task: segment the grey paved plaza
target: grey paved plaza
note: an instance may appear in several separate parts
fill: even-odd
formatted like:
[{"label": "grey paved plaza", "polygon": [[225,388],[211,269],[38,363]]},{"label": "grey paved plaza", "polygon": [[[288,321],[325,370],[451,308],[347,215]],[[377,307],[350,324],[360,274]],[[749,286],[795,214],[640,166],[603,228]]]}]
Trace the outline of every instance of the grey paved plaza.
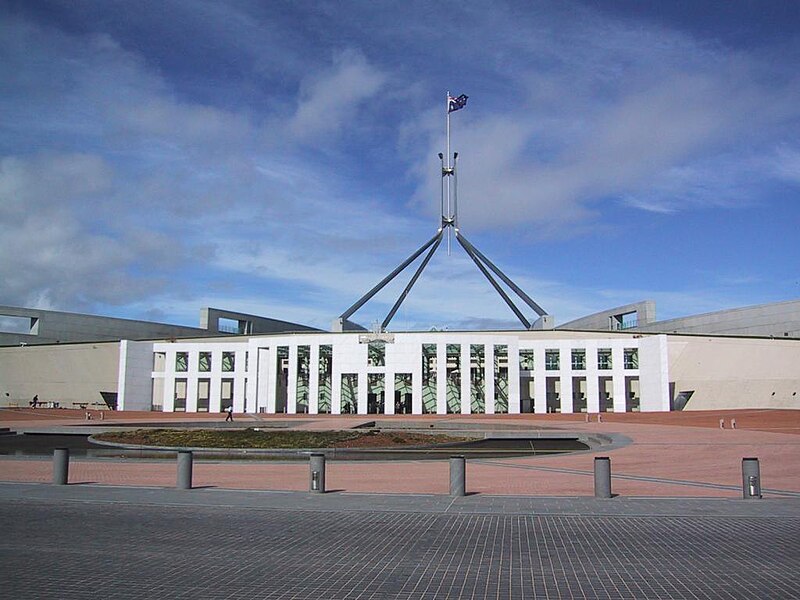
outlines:
[{"label": "grey paved plaza", "polygon": [[119,488],[89,485],[56,486],[27,484],[0,484],[0,586],[2,598],[311,598],[421,598],[800,598],[800,504],[797,500],[615,499],[524,498],[477,496],[455,499],[444,496],[389,496],[337,493],[322,495],[206,489],[186,491],[150,488]]}]

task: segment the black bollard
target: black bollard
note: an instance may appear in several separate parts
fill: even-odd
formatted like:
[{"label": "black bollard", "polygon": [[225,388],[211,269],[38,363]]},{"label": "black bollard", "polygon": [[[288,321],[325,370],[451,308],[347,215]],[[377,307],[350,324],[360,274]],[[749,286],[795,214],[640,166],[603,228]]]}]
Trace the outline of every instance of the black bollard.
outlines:
[{"label": "black bollard", "polygon": [[594,485],[596,498],[612,498],[611,483],[611,469],[609,457],[595,457],[594,462]]},{"label": "black bollard", "polygon": [[450,496],[466,496],[465,462],[465,456],[452,456],[450,459]]},{"label": "black bollard", "polygon": [[54,450],[53,471],[53,484],[58,485],[68,485],[69,458],[69,448],[57,448]]},{"label": "black bollard", "polygon": [[192,478],[193,456],[192,451],[179,451],[177,458],[177,489],[192,489]]},{"label": "black bollard", "polygon": [[309,482],[309,491],[315,493],[325,493],[325,455],[322,453],[312,453],[310,456],[309,467],[310,465]]}]

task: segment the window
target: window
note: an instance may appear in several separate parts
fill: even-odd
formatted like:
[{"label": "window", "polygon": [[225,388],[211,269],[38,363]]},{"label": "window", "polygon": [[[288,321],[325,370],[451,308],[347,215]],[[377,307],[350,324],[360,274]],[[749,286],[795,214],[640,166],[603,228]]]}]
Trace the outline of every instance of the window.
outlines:
[{"label": "window", "polygon": [[175,379],[174,404],[174,411],[179,412],[184,412],[186,409],[187,387],[187,379]]},{"label": "window", "polygon": [[319,345],[318,373],[318,413],[331,413],[332,382],[332,345]]},{"label": "window", "polygon": [[508,407],[508,349],[507,345],[494,345],[494,369],[495,391],[495,413],[508,413]]},{"label": "window", "polygon": [[560,353],[558,349],[552,350],[545,350],[545,370],[560,370]]},{"label": "window", "polygon": [[585,349],[573,349],[571,352],[571,358],[572,370],[586,370],[586,353]]},{"label": "window", "polygon": [[412,414],[412,373],[397,373],[395,376],[395,414]]},{"label": "window", "polygon": [[368,343],[368,366],[385,366],[385,342],[379,341],[376,341]]},{"label": "window", "polygon": [[422,344],[422,399],[423,403],[422,410],[423,413],[437,413],[437,348],[436,344]]},{"label": "window", "polygon": [[367,413],[372,414],[383,414],[385,411],[385,375],[381,373],[371,373],[366,377],[368,378],[367,395]]},{"label": "window", "polygon": [[461,350],[461,344],[447,344],[446,349],[446,370],[447,392],[447,412],[453,414],[457,414],[461,412],[461,372],[460,368]]},{"label": "window", "polygon": [[612,369],[612,349],[598,349],[598,369],[603,370],[608,370]]},{"label": "window", "polygon": [[235,369],[235,352],[222,352],[222,372],[233,372]]},{"label": "window", "polygon": [[175,372],[184,372],[188,371],[188,352],[177,352],[176,355]]},{"label": "window", "polygon": [[211,372],[211,352],[199,352],[198,371],[203,372]]},{"label": "window", "polygon": [[357,412],[358,390],[358,373],[343,373],[341,376],[341,414],[354,414]]},{"label": "window", "polygon": [[476,414],[480,414],[485,413],[485,349],[483,344],[470,344],[470,405],[471,413]]},{"label": "window", "polygon": [[309,396],[310,374],[310,346],[307,345],[297,346],[297,362],[296,399],[296,413],[309,413]]},{"label": "window", "polygon": [[288,390],[289,368],[289,346],[278,346],[276,349],[276,379],[275,383],[276,413],[286,413],[288,410]]},{"label": "window", "polygon": [[638,354],[638,348],[626,348],[623,355],[624,357],[624,369],[639,369]]},{"label": "window", "polygon": [[228,407],[233,406],[234,394],[234,379],[225,378],[221,380],[220,395],[220,410],[225,411]]},{"label": "window", "polygon": [[198,379],[197,406],[197,412],[209,412],[210,396],[210,379]]},{"label": "window", "polygon": [[526,371],[527,370],[534,370],[534,350],[530,349],[521,349],[519,352],[519,358],[520,370]]}]

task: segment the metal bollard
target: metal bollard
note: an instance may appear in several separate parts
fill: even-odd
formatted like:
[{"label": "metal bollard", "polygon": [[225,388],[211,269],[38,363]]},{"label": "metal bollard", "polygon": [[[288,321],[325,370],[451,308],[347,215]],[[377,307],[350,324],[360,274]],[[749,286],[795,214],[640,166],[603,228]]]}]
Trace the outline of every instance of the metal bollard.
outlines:
[{"label": "metal bollard", "polygon": [[594,462],[594,486],[596,498],[612,498],[611,483],[611,469],[609,457],[595,457]]},{"label": "metal bollard", "polygon": [[465,456],[450,456],[450,496],[466,496],[465,462]]},{"label": "metal bollard", "polygon": [[325,455],[322,453],[312,453],[310,456],[310,476],[309,491],[316,493],[325,493]]},{"label": "metal bollard", "polygon": [[68,485],[69,458],[69,448],[57,448],[54,450],[53,471],[53,484],[58,485]]},{"label": "metal bollard", "polygon": [[760,476],[760,468],[758,458],[742,458],[743,499],[758,499],[762,498]]},{"label": "metal bollard", "polygon": [[192,476],[193,456],[192,451],[179,451],[177,458],[177,489],[192,489]]}]

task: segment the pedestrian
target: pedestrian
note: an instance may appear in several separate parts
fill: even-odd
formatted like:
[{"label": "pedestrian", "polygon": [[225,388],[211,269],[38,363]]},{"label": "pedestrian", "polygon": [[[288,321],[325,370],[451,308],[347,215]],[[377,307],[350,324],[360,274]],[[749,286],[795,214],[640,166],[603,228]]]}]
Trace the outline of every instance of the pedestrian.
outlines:
[{"label": "pedestrian", "polygon": [[227,415],[225,421],[228,422],[228,421],[233,422],[233,406],[231,405],[226,409]]},{"label": "pedestrian", "polygon": [[31,402],[31,405],[34,410],[38,405],[39,403],[39,398],[37,393],[33,398]]}]

